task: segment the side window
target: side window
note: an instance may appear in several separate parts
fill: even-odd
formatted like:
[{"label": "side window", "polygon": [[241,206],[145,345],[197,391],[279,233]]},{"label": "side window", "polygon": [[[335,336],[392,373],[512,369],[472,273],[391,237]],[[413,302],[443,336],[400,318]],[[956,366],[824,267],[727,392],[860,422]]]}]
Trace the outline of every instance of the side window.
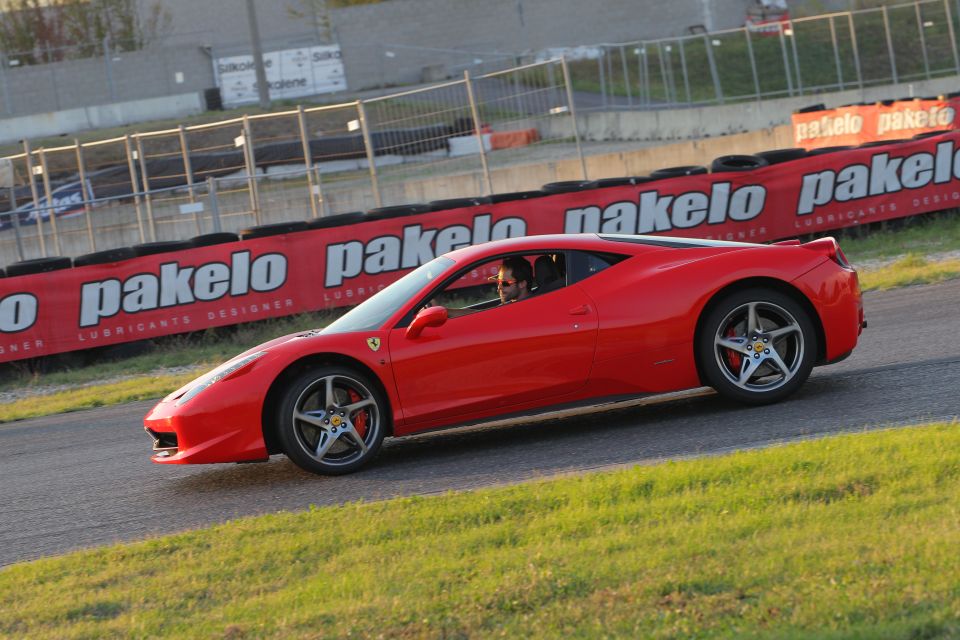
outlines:
[{"label": "side window", "polygon": [[516,303],[564,287],[566,283],[566,261],[563,252],[500,256],[472,266],[430,297],[429,304],[446,307],[451,318],[506,304]]},{"label": "side window", "polygon": [[579,251],[568,252],[569,265],[568,282],[573,283],[581,281],[599,272],[604,270],[626,258],[626,256],[617,254],[601,253],[594,253]]}]

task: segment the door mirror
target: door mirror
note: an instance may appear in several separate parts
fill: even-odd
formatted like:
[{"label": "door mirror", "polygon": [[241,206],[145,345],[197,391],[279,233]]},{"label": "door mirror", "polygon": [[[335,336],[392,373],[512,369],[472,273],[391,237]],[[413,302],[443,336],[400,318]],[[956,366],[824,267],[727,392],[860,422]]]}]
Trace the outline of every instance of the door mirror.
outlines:
[{"label": "door mirror", "polygon": [[406,337],[411,339],[419,337],[425,327],[439,327],[446,323],[448,316],[447,308],[440,306],[432,306],[423,309],[416,315],[406,330]]}]

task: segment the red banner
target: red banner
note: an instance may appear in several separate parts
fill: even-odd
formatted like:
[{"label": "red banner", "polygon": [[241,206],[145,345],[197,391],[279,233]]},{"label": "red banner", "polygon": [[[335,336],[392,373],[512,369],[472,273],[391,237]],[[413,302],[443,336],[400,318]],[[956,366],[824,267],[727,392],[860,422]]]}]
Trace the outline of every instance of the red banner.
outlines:
[{"label": "red banner", "polygon": [[749,171],[680,177],[629,186],[619,186],[382,220],[211,246],[174,253],[140,257],[112,265],[97,265],[0,280],[0,362],[39,356],[359,303],[411,269],[451,249],[501,238],[543,234],[586,232],[671,235],[762,242],[960,206],[960,133],[951,133],[883,148],[866,148],[806,158]]},{"label": "red banner", "polygon": [[792,114],[792,121],[796,146],[809,149],[842,145],[857,145],[873,141],[906,139],[922,133],[960,128],[957,118],[957,110],[960,105],[960,98],[945,99],[896,101],[889,104],[855,105],[834,109]]}]

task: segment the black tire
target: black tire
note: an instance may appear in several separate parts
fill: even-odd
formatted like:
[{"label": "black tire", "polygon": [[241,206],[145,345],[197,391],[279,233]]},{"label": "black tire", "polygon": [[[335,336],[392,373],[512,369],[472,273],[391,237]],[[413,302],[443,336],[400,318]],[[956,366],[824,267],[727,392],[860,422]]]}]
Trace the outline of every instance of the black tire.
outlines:
[{"label": "black tire", "polygon": [[0,278],[2,278],[6,277],[6,271],[2,268],[0,268]]},{"label": "black tire", "polygon": [[822,111],[826,109],[825,105],[822,102],[817,104],[811,105],[804,107],[796,109],[792,112],[795,114],[798,114]]},{"label": "black tire", "polygon": [[575,180],[569,181],[562,181],[544,184],[541,188],[542,191],[548,194],[564,193],[577,192],[585,190],[589,190],[597,188],[597,184],[593,181]]},{"label": "black tire", "polygon": [[656,179],[670,178],[674,177],[706,174],[708,171],[706,167],[700,166],[678,166],[658,169],[650,173],[650,177]]},{"label": "black tire", "polygon": [[490,200],[492,204],[521,200],[533,199],[549,195],[544,192],[539,190],[537,191],[532,191],[510,192],[490,195]]},{"label": "black tire", "polygon": [[134,245],[132,248],[137,257],[179,251],[195,248],[191,241],[158,241]]},{"label": "black tire", "polygon": [[913,140],[925,139],[931,137],[942,135],[956,131],[957,130],[936,130],[934,131],[930,131],[924,132],[917,134],[912,137]]},{"label": "black tire", "polygon": [[838,145],[834,146],[822,147],[809,150],[807,154],[809,156],[823,155],[856,148],[855,146],[849,145]]},{"label": "black tire", "polygon": [[710,169],[712,173],[727,172],[735,172],[750,171],[762,167],[767,166],[768,162],[764,159],[753,155],[729,155],[719,157],[713,160]]},{"label": "black tire", "polygon": [[85,254],[74,258],[73,262],[73,266],[78,267],[99,264],[106,264],[118,262],[136,257],[137,255],[133,248],[129,247],[122,247]]},{"label": "black tire", "polygon": [[307,223],[308,229],[318,229],[335,227],[349,225],[367,220],[366,214],[360,210],[355,212],[351,212],[320,217],[309,220]]},{"label": "black tire", "polygon": [[291,221],[261,225],[252,227],[241,230],[239,234],[241,240],[246,240],[290,233],[307,230],[307,223],[304,221]]},{"label": "black tire", "polygon": [[370,209],[366,214],[366,219],[371,220],[379,220],[430,212],[431,210],[429,206],[425,204],[406,204],[404,205],[397,205]]},{"label": "black tire", "polygon": [[905,139],[892,139],[888,140],[880,140],[870,141],[859,145],[858,148],[869,148],[874,147],[901,143],[909,140]]},{"label": "black tire", "polygon": [[229,232],[215,232],[192,237],[190,241],[193,247],[200,247],[238,241],[239,237],[237,234]]},{"label": "black tire", "polygon": [[457,198],[432,201],[428,204],[430,211],[439,211],[451,209],[492,204],[490,198],[486,197],[476,197],[472,198]]},{"label": "black tire", "polygon": [[[709,307],[700,324],[696,341],[698,364],[704,381],[724,397],[751,405],[761,405],[780,401],[795,392],[807,380],[817,357],[817,336],[813,321],[805,307],[786,294],[768,288],[747,288],[727,295]],[[749,312],[752,308],[761,328],[748,330]],[[771,333],[788,328],[793,329],[778,335]]]},{"label": "black tire", "polygon": [[[307,370],[285,385],[286,390],[279,405],[275,423],[278,440],[285,454],[298,466],[309,472],[324,475],[339,475],[349,473],[368,463],[377,454],[386,434],[391,417],[387,401],[379,386],[362,374],[350,368],[337,365],[326,365]],[[373,403],[351,413],[346,406],[370,399]],[[316,420],[309,422],[295,416],[308,416]],[[332,390],[332,398],[327,397],[328,389]],[[345,410],[329,412],[330,408]],[[319,450],[325,445],[327,450]]]},{"label": "black tire", "polygon": [[773,165],[806,157],[808,154],[807,150],[802,148],[788,148],[784,149],[777,149],[764,151],[756,153],[755,155],[765,160],[769,165]]},{"label": "black tire", "polygon": [[620,177],[602,178],[595,181],[597,188],[613,187],[618,186],[633,186],[644,183],[653,181],[654,179],[649,176],[632,176],[628,177]]},{"label": "black tire", "polygon": [[71,267],[72,263],[71,259],[67,257],[46,257],[26,260],[7,265],[6,269],[8,277],[41,273],[59,270]]}]

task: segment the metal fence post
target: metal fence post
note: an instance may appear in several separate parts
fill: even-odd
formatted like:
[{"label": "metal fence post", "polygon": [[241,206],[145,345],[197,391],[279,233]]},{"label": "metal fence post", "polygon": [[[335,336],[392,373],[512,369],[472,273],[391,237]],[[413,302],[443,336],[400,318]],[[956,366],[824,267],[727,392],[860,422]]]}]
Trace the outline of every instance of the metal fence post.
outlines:
[{"label": "metal fence post", "polygon": [[493,191],[491,177],[483,142],[482,130],[482,126],[470,76],[469,70],[464,70],[464,80],[466,88],[469,105],[474,124],[474,129],[479,151],[486,190],[485,195],[491,195]]},{"label": "metal fence post", "polygon": [[85,162],[83,156],[83,146],[78,139],[74,139],[75,147],[76,159],[83,197],[88,240],[91,252],[96,251],[96,247],[95,236],[93,230],[91,211],[93,198],[87,183],[86,175]]},{"label": "metal fence post", "polygon": [[667,74],[664,57],[664,49],[662,43],[658,41],[657,44],[658,59],[664,91],[665,100],[668,104],[672,102],[671,94]]},{"label": "metal fence post", "polygon": [[152,206],[152,196],[150,192],[149,177],[147,168],[146,159],[142,143],[142,139],[139,134],[136,134],[136,149],[141,172],[141,179],[146,207],[148,226],[150,233],[151,241],[157,241],[156,226]]},{"label": "metal fence post", "polygon": [[720,104],[724,104],[724,99],[722,89],[714,56],[713,48],[713,44],[710,38],[706,34],[703,37],[706,48],[709,67],[714,86],[716,99]]},{"label": "metal fence post", "polygon": [[882,5],[881,10],[882,14],[886,40],[890,62],[892,77],[894,84],[898,84],[899,82],[896,66],[895,56],[891,33],[889,19],[888,9],[886,5]]},{"label": "metal fence post", "polygon": [[379,185],[375,162],[375,150],[372,144],[363,100],[358,100],[356,103],[357,112],[368,163],[375,205],[378,207],[382,207],[382,198]]},{"label": "metal fence post", "polygon": [[24,139],[23,144],[33,203],[34,213],[37,217],[37,235],[39,243],[40,251],[42,257],[47,257],[47,253],[44,234],[44,230],[42,216],[39,203],[39,196],[35,179],[32,151],[28,140]]},{"label": "metal fence post", "polygon": [[864,85],[863,84],[862,72],[859,54],[859,51],[854,21],[852,12],[848,12],[847,15],[851,38],[852,51],[854,56],[854,60],[857,77],[857,81],[858,87],[862,90]]},{"label": "metal fence post", "polygon": [[678,39],[678,44],[680,49],[681,69],[683,74],[684,86],[687,104],[692,104],[692,96],[690,88],[689,78],[685,53],[684,39]]},{"label": "metal fence post", "polygon": [[257,186],[256,175],[255,155],[253,145],[252,132],[249,123],[249,116],[245,113],[242,118],[244,155],[248,180],[248,187],[251,207],[254,215],[255,225],[261,224],[261,220],[258,185]]},{"label": "metal fence post", "polygon": [[746,39],[748,53],[755,90],[756,99],[759,100],[761,91],[760,89],[759,80],[754,52],[749,28],[744,28],[745,39]]},{"label": "metal fence post", "polygon": [[11,221],[14,231],[15,239],[17,248],[18,260],[24,260],[25,258],[19,220],[19,214],[16,210],[16,200],[15,187],[11,185],[8,190],[8,195],[10,203],[10,215]]},{"label": "metal fence post", "polygon": [[14,113],[14,109],[11,102],[11,98],[5,70],[8,64],[8,56],[4,53],[0,53],[0,90],[2,90],[4,109],[7,115],[12,116]]},{"label": "metal fence post", "polygon": [[958,50],[955,35],[952,12],[951,11],[948,0],[944,0],[944,5],[949,36],[954,63],[954,67],[959,74],[960,72],[960,55],[958,55]]},{"label": "metal fence post", "polygon": [[212,229],[213,233],[218,233],[222,231],[221,222],[219,212],[218,200],[216,183],[216,179],[212,177],[207,177],[207,183],[208,195],[210,206]]},{"label": "metal fence post", "polygon": [[[196,201],[192,164],[190,157],[185,127],[181,124],[178,128],[179,140],[180,144],[185,177],[188,187],[188,197],[190,203],[195,203]],[[198,235],[202,232],[199,214],[195,211],[193,216]]]},{"label": "metal fence post", "polygon": [[315,185],[314,180],[312,158],[312,154],[307,133],[305,115],[302,105],[298,105],[297,110],[298,123],[302,148],[306,170],[306,174],[310,205],[312,218],[318,218],[317,200],[323,201],[322,187],[319,183]]},{"label": "metal fence post", "polygon": [[138,177],[136,167],[134,161],[130,134],[126,134],[124,139],[127,162],[131,183],[131,187],[134,197],[134,201],[137,220],[140,243],[146,242],[142,217],[141,204],[141,197]]},{"label": "metal fence post", "polygon": [[62,250],[56,217],[56,211],[53,205],[53,200],[45,149],[41,147],[38,151],[40,156],[40,163],[42,180],[46,199],[46,209],[49,213],[56,255],[62,255]]},{"label": "metal fence post", "polygon": [[929,61],[925,39],[923,20],[919,2],[914,3],[919,38],[920,42],[925,74],[926,78],[930,79],[931,77],[929,65]]},{"label": "metal fence post", "polygon": [[782,22],[777,22],[778,34],[784,67],[786,82],[787,80],[788,95],[793,96],[794,94],[792,78],[792,74],[790,70],[789,59],[786,47]]},{"label": "metal fence post", "polygon": [[621,58],[623,77],[624,79],[625,89],[627,96],[628,105],[632,106],[633,101],[627,62],[624,46],[620,45],[619,49]]},{"label": "metal fence post", "polygon": [[597,59],[598,65],[600,86],[602,98],[602,106],[606,109],[608,105],[606,83],[604,64],[604,60],[606,53],[605,49],[602,49],[600,55]]},{"label": "metal fence post", "polygon": [[797,91],[799,95],[803,95],[803,84],[797,42],[798,38],[794,24],[791,20],[789,23],[791,48],[793,54],[795,70],[796,70],[796,79]]},{"label": "metal fence post", "polygon": [[580,161],[583,180],[588,180],[588,175],[587,168],[582,149],[581,142],[575,109],[569,71],[565,56],[561,56],[561,63],[568,103],[568,108],[571,118],[577,153]]},{"label": "metal fence post", "polygon": [[837,74],[838,85],[840,90],[844,89],[843,75],[836,31],[833,14],[829,18],[829,23],[833,50]]}]

